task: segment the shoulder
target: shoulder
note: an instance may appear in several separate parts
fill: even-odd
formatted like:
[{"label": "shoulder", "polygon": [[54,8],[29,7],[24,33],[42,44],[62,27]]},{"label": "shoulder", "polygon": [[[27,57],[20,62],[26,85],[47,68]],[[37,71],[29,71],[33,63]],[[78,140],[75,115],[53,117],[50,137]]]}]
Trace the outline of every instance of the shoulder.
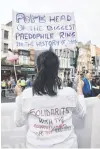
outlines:
[{"label": "shoulder", "polygon": [[27,98],[28,96],[28,98],[33,96],[32,92],[32,88],[31,87],[26,89],[22,92],[22,96],[25,98]]},{"label": "shoulder", "polygon": [[69,87],[66,87],[61,90],[63,91],[59,91],[58,95],[59,95],[61,99],[65,100],[71,107],[76,106],[77,99],[78,97],[77,93],[73,88]]},{"label": "shoulder", "polygon": [[76,94],[76,92],[73,88],[69,87],[67,87],[63,88],[60,92],[60,94],[65,95],[70,95],[71,96]]}]

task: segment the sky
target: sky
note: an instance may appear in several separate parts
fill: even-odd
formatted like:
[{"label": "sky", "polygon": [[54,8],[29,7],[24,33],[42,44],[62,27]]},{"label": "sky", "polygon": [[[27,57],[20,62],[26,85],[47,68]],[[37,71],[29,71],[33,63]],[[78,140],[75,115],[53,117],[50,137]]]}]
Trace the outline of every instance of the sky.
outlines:
[{"label": "sky", "polygon": [[85,43],[90,40],[91,40],[92,44],[96,45],[100,47],[100,0],[1,0],[0,3],[0,24],[4,24],[12,20],[12,10],[14,10],[18,12],[23,12],[38,13],[42,13],[61,12],[74,12],[74,14],[76,22],[77,33],[78,41]]}]

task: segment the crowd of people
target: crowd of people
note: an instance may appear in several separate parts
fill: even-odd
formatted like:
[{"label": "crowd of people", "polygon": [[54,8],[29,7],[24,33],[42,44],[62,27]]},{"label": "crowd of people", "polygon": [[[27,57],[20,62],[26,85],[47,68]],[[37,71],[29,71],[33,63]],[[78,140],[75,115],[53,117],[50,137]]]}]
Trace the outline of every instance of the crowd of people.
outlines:
[{"label": "crowd of people", "polygon": [[28,77],[25,81],[24,77],[19,78],[17,81],[17,83],[15,79],[11,77],[8,81],[8,79],[6,80],[2,80],[1,83],[1,93],[2,97],[6,97],[6,91],[8,91],[8,93],[14,93],[15,87],[18,83],[21,87],[23,91],[25,88],[33,86],[32,85],[32,80],[29,78]]},{"label": "crowd of people", "polygon": [[[29,148],[36,148],[40,147],[40,148],[44,147],[57,148],[61,147],[64,148],[78,148],[77,136],[76,136],[74,128],[72,121],[72,113],[82,118],[85,116],[86,112],[86,105],[85,101],[86,101],[84,97],[91,97],[96,96],[99,100],[100,86],[98,78],[94,81],[92,77],[91,73],[87,72],[84,76],[77,74],[75,79],[74,80],[75,87],[73,84],[69,79],[62,81],[58,76],[59,62],[58,58],[54,53],[50,51],[46,51],[39,55],[37,59],[37,73],[36,78],[35,78],[31,88],[25,89],[22,93],[22,90],[19,85],[17,86],[16,87],[16,108],[17,106],[15,113],[14,118],[16,126],[20,127],[26,124],[28,128],[26,136],[26,147]],[[98,89],[98,93],[94,95],[93,89],[95,88]],[[67,86],[63,87],[65,82]]]},{"label": "crowd of people", "polygon": [[64,78],[62,82],[62,86],[67,87],[71,87],[75,89],[77,92],[78,78],[79,74],[80,74],[83,85],[83,88],[82,88],[84,96],[86,97],[84,98],[90,97],[94,97],[99,95],[100,93],[100,76],[98,76],[92,77],[92,74],[88,72],[84,73],[85,74],[81,73],[78,72],[75,77],[73,82],[70,78],[66,79]]},{"label": "crowd of people", "polygon": [[[87,71],[87,73],[83,75],[81,73],[81,78],[83,82],[83,93],[85,97],[94,97],[98,95],[99,93],[100,95],[100,77],[92,77],[91,73],[88,73]],[[14,91],[16,84],[20,84],[18,85],[21,86],[22,90],[23,90],[28,87],[31,87],[32,85],[32,79],[28,78],[25,80],[23,76],[21,79],[20,77],[17,81],[17,83],[13,78],[9,80],[7,79],[8,80],[4,80],[1,82],[2,96],[4,97],[6,96],[5,92],[6,92],[7,89],[9,93],[14,93]],[[74,88],[76,90],[78,82],[77,81],[78,73],[74,79],[74,82],[71,82],[73,81],[69,78],[66,80],[65,78],[62,82],[62,86],[64,87],[68,87],[66,86]]]},{"label": "crowd of people", "polygon": [[[87,73],[83,75],[81,73],[82,84],[83,82],[83,89],[82,87],[83,93],[85,98],[90,97],[94,97],[99,95],[100,93],[100,77],[92,77],[92,74],[88,72]],[[78,82],[77,79],[77,75],[74,81],[73,88],[76,90]]]},{"label": "crowd of people", "polygon": [[16,98],[16,109],[14,115],[14,119],[16,126],[21,127],[25,125],[27,125],[26,141],[26,144],[25,142],[27,148],[76,148],[78,147],[77,138],[72,121],[72,113],[76,114],[78,116],[83,118],[85,116],[86,112],[86,106],[84,98],[82,91],[82,82],[79,75],[78,80],[77,93],[73,88],[69,87],[61,87],[61,79],[58,77],[59,63],[58,57],[54,53],[50,51],[46,51],[39,55],[37,59],[37,74],[32,85],[32,88],[29,88],[25,89],[22,93],[22,90],[18,84],[15,89],[17,97]]}]

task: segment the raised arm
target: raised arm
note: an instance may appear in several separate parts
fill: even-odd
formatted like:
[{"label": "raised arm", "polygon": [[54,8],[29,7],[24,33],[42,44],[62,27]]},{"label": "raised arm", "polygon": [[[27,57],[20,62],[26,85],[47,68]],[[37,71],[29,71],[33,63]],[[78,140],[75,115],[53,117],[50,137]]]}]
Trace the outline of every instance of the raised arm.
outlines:
[{"label": "raised arm", "polygon": [[78,92],[74,91],[74,95],[76,102],[76,107],[73,112],[73,113],[82,118],[85,116],[86,112],[86,105],[84,96],[82,90],[82,88],[84,84],[82,83],[84,83],[81,79],[79,75],[79,79],[77,89],[77,91]]}]

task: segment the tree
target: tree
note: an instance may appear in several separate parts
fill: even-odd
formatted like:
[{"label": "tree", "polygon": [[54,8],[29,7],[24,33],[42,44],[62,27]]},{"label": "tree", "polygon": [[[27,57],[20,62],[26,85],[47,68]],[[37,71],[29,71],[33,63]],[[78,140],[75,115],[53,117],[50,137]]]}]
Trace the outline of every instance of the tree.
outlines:
[{"label": "tree", "polygon": [[76,57],[74,59],[74,66],[76,70],[77,67],[77,62],[79,54],[79,47],[76,47],[77,51],[76,52]]}]

